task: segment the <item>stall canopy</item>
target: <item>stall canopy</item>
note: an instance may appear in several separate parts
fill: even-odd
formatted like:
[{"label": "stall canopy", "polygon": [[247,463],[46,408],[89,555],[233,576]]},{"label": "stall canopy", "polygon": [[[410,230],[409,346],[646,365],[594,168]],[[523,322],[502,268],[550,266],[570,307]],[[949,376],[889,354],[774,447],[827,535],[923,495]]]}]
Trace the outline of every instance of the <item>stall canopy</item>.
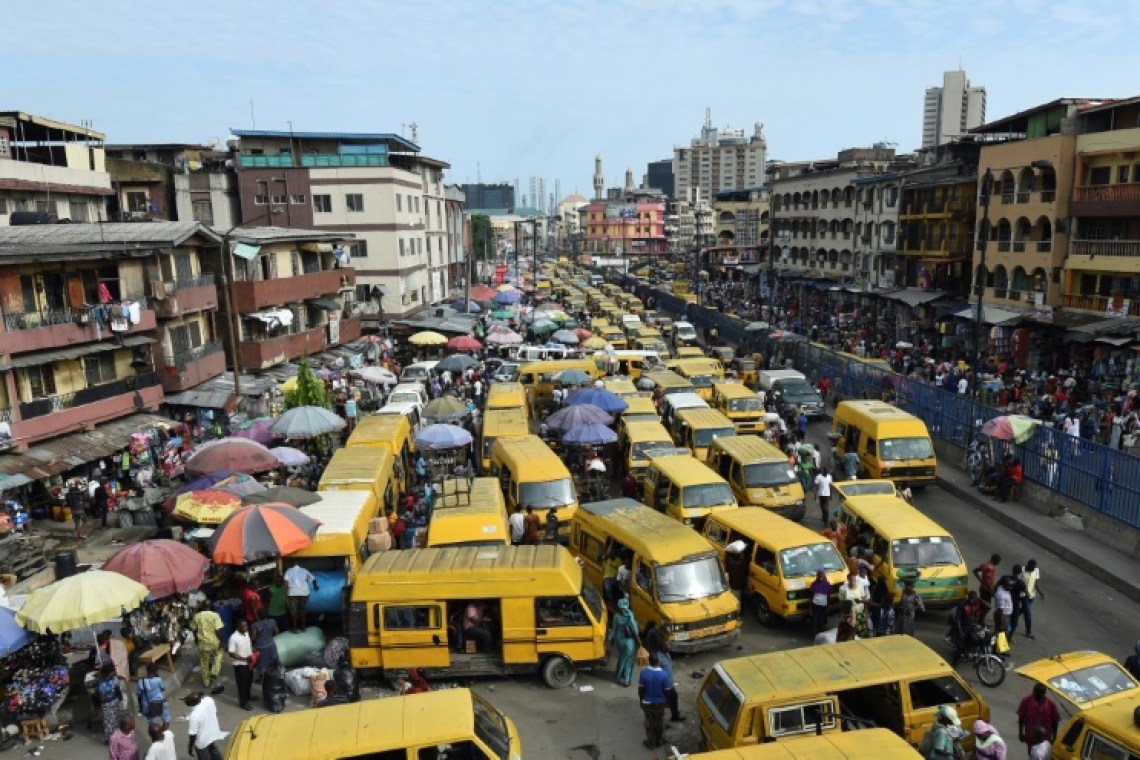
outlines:
[{"label": "stall canopy", "polygon": [[342,308],[340,304],[334,300],[323,298],[313,298],[306,301],[309,303],[327,311],[338,311]]},{"label": "stall canopy", "polygon": [[936,300],[944,295],[944,292],[939,290],[930,290],[930,291],[914,288],[908,288],[883,294],[884,297],[891,300],[899,301],[913,307]]},{"label": "stall canopy", "polygon": [[49,364],[54,362],[77,359],[87,355],[104,352],[126,347],[133,347],[155,343],[155,339],[144,336],[129,336],[124,338],[121,345],[111,340],[46,351],[24,354],[11,358],[10,367],[15,368],[21,368]]},{"label": "stall canopy", "polygon": [[[1026,316],[1028,312],[983,304],[982,322],[991,325],[999,325],[1019,320]],[[976,319],[977,309],[976,304],[972,304],[954,313],[953,316],[971,320]]]},{"label": "stall canopy", "polygon": [[111,455],[127,447],[133,433],[148,426],[169,427],[172,421],[157,415],[147,414],[135,414],[97,427],[94,431],[68,434],[30,448],[25,453],[0,456],[0,473],[13,476],[22,474],[34,480],[45,478]]}]

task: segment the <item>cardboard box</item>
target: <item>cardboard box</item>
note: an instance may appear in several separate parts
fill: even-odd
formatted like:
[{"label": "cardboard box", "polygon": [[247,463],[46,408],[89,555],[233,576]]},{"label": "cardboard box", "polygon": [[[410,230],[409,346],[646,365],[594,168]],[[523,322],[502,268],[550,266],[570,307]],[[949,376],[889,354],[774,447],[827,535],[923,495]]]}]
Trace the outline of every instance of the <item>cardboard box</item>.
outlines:
[{"label": "cardboard box", "polygon": [[375,534],[382,533],[388,530],[389,526],[387,518],[383,516],[374,518],[369,521],[369,525],[368,534]]},{"label": "cardboard box", "polygon": [[370,534],[367,537],[367,548],[370,553],[376,553],[391,550],[393,545],[391,533],[385,532],[384,533]]}]

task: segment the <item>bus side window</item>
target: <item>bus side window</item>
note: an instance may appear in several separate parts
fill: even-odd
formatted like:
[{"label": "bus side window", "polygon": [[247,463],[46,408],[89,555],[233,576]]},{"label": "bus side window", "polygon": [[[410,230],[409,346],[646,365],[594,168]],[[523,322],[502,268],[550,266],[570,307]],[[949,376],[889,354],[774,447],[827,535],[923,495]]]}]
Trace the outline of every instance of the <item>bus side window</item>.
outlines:
[{"label": "bus side window", "polygon": [[417,760],[493,760],[472,741],[468,740],[431,746],[420,749],[417,755]]},{"label": "bus side window", "polygon": [[1062,737],[1060,741],[1063,746],[1070,752],[1073,750],[1084,728],[1084,719],[1076,719]]},{"label": "bus side window", "polygon": [[868,456],[873,457],[877,456],[877,448],[875,439],[871,438],[867,438],[866,443],[865,452]]},{"label": "bus side window", "polygon": [[722,547],[726,546],[728,533],[725,527],[714,521],[710,521],[706,523],[706,538],[715,545]]}]

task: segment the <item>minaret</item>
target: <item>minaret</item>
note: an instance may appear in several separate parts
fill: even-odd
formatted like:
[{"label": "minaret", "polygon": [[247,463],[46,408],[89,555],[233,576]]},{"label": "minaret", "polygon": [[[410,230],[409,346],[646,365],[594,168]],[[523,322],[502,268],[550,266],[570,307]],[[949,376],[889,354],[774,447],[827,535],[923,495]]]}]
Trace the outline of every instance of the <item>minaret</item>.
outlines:
[{"label": "minaret", "polygon": [[631,168],[627,168],[625,175],[625,193],[633,193],[634,189],[633,173]]},{"label": "minaret", "polygon": [[595,170],[593,180],[595,200],[604,200],[604,190],[605,182],[602,170],[602,159],[600,154],[595,157]]}]

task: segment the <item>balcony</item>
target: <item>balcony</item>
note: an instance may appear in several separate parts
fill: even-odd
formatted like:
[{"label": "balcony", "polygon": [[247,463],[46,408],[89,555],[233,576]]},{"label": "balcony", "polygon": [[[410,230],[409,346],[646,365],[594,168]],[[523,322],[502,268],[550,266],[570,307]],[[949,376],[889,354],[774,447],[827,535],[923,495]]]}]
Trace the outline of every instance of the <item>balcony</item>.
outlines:
[{"label": "balcony", "polygon": [[[93,342],[108,337],[109,327],[105,321],[100,328],[91,308],[85,307],[67,307],[42,311],[9,313],[4,314],[4,332],[0,337],[3,352],[14,354]],[[144,300],[141,304],[139,324],[130,324],[128,331],[115,333],[119,335],[129,335],[154,330],[156,325],[156,314]]]},{"label": "balcony", "polygon": [[1072,240],[1070,253],[1074,256],[1085,256],[1136,257],[1140,256],[1140,240]]},{"label": "balcony", "polygon": [[173,355],[168,355],[164,357],[161,379],[162,386],[167,393],[182,392],[223,373],[226,368],[226,358],[221,342],[213,341],[199,348]]},{"label": "balcony", "polygon": [[1140,216],[1140,182],[1123,184],[1074,187],[1070,207],[1070,215],[1077,217],[1128,216]]},{"label": "balcony", "polygon": [[21,438],[21,443],[28,444],[81,429],[92,429],[97,424],[131,414],[142,409],[157,409],[163,398],[163,390],[157,373],[146,373],[141,375],[92,386],[76,392],[19,403],[19,409],[21,420],[13,425],[13,437]]},{"label": "balcony", "polygon": [[[1102,314],[1107,314],[1109,308],[1116,299],[1110,296],[1074,294],[1063,294],[1063,303],[1064,307],[1096,312]],[[1134,317],[1140,317],[1140,299],[1132,299],[1128,305],[1127,316]]]},{"label": "balcony", "polygon": [[160,287],[162,292],[153,292],[153,305],[157,317],[161,319],[169,319],[210,309],[216,309],[218,304],[217,294],[213,273],[206,273],[196,277],[180,278],[171,281],[153,283],[153,289],[157,291]]},{"label": "balcony", "polygon": [[250,281],[240,281],[232,283],[233,308],[240,314],[250,313],[269,306],[277,306],[319,297],[337,292],[342,287],[342,283],[351,288],[355,280],[354,268],[348,267],[270,280]]},{"label": "balcony", "polygon": [[325,328],[319,327],[300,332],[261,340],[241,342],[239,346],[239,359],[242,369],[263,369],[321,351],[328,346]]}]

